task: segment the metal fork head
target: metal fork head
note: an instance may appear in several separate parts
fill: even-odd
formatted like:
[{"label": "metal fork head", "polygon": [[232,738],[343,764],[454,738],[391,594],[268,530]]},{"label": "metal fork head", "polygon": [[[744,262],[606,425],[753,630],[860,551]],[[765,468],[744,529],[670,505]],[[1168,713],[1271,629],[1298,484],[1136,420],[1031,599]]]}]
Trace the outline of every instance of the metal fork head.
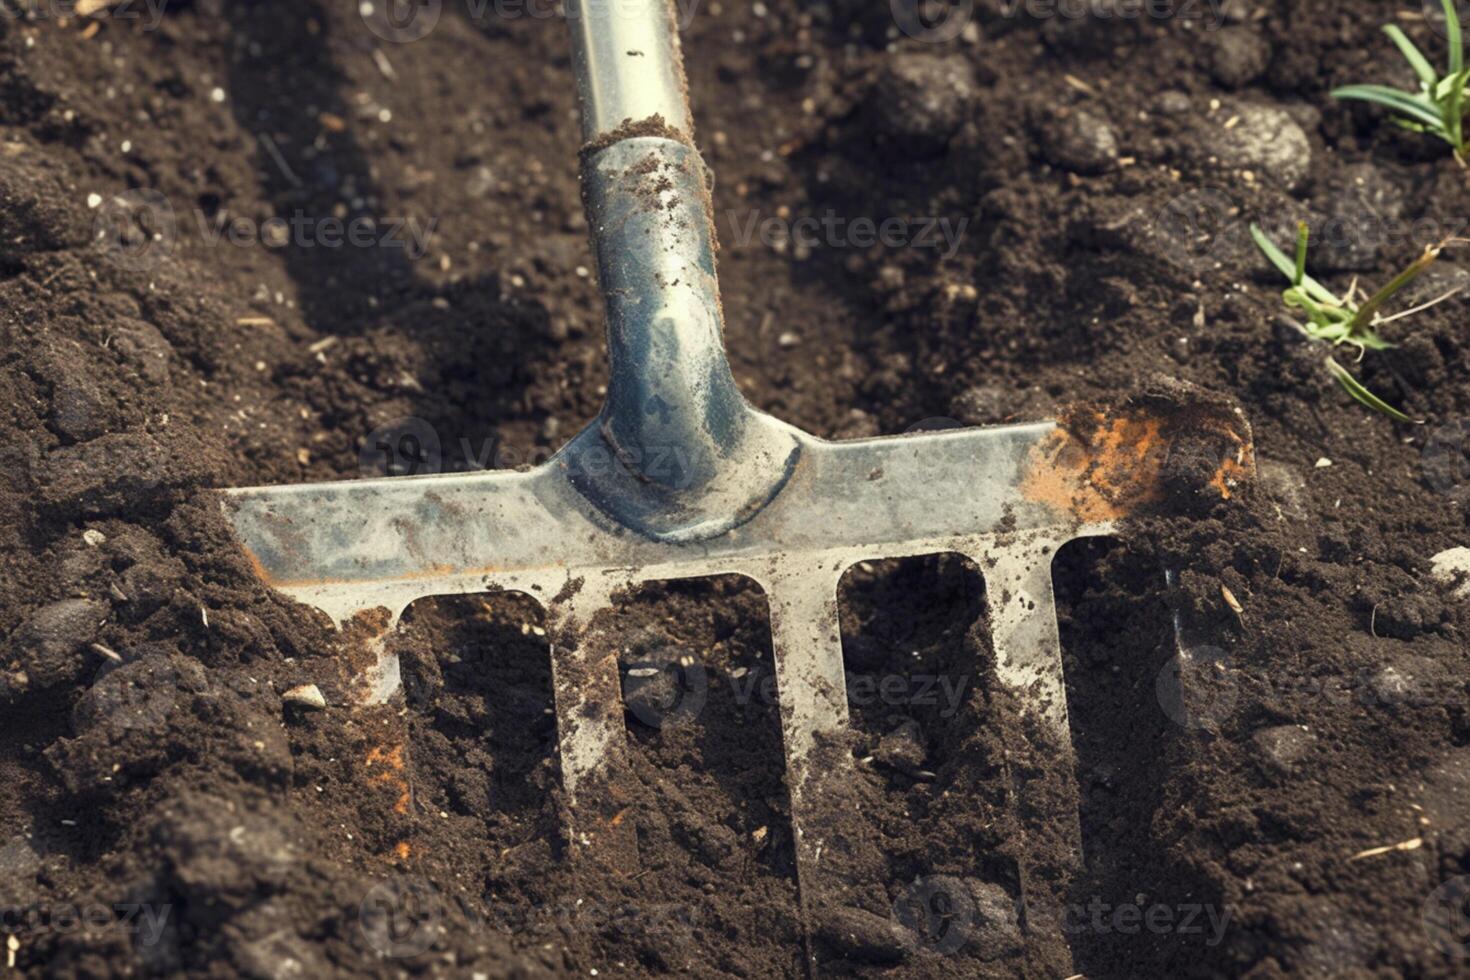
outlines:
[{"label": "metal fork head", "polygon": [[[576,849],[625,869],[636,862],[625,814],[630,797],[616,637],[605,615],[620,593],[646,582],[736,574],[760,584],[769,606],[802,903],[809,925],[821,905],[854,904],[853,887],[882,859],[872,845],[848,839],[845,852],[820,834],[824,788],[841,786],[852,760],[832,751],[848,721],[836,595],[843,572],[861,560],[957,552],[979,564],[987,582],[997,677],[1029,714],[1034,753],[1064,763],[1071,751],[1050,572],[1051,557],[1067,540],[1109,533],[1118,521],[1178,490],[1228,496],[1251,469],[1250,432],[1238,412],[1174,397],[1076,413],[1062,422],[948,430],[843,442],[824,441],[753,409],[738,391],[724,355],[706,172],[698,154],[681,138],[643,135],[583,156],[584,189],[607,311],[611,383],[601,415],[545,464],[531,471],[391,478],[226,491],[224,506],[261,581],[343,623],[346,652],[320,684],[338,704],[384,703],[399,689],[398,663],[384,639],[410,603],[427,596],[506,590],[532,595],[547,610],[562,774],[575,825],[568,836]],[[1017,797],[1051,813],[1052,837],[1076,839],[1076,815],[1066,788],[1033,783]],[[1056,903],[1055,869],[1020,879],[1032,908]]]}]

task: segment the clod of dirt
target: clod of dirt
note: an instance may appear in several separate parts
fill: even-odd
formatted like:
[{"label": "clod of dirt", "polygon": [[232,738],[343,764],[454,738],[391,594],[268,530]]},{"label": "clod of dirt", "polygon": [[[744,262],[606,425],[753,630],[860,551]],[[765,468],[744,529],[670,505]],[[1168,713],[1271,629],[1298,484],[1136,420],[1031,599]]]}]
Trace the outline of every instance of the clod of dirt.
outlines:
[{"label": "clod of dirt", "polygon": [[981,385],[968,388],[951,400],[949,408],[956,419],[967,425],[997,424],[1016,421],[1033,421],[1054,417],[1056,409],[1054,399],[1039,387],[1008,388],[992,385]]},{"label": "clod of dirt", "polygon": [[1209,53],[1208,66],[1212,77],[1222,85],[1231,88],[1240,88],[1254,81],[1264,73],[1270,58],[1269,44],[1255,29],[1248,27],[1229,27],[1215,33]]},{"label": "clod of dirt", "polygon": [[905,154],[919,153],[929,155],[940,153],[967,117],[976,94],[973,72],[966,59],[922,53],[904,53],[893,56],[874,81],[871,108],[876,132]]},{"label": "clod of dirt", "polygon": [[968,883],[975,906],[973,936],[970,941],[982,959],[993,960],[1014,956],[1024,947],[1016,900],[999,884],[971,878]]},{"label": "clod of dirt", "polygon": [[67,599],[47,605],[34,613],[12,636],[9,673],[14,677],[17,672],[25,674],[26,682],[22,687],[41,689],[78,680],[85,667],[84,645],[94,637],[98,628],[108,615],[110,607],[105,602],[83,599]]},{"label": "clod of dirt", "polygon": [[86,243],[89,225],[82,201],[84,196],[75,189],[67,187],[55,170],[44,161],[24,154],[17,156],[8,154],[0,158],[0,256],[11,257],[30,252],[55,250],[79,246]]},{"label": "clod of dirt", "polygon": [[844,958],[862,963],[879,964],[895,964],[904,961],[915,951],[914,935],[894,920],[857,908],[844,907],[825,910],[821,915],[816,930],[818,938],[830,946]]},{"label": "clod of dirt", "polygon": [[205,482],[218,468],[212,463],[217,457],[194,434],[181,431],[174,433],[167,443],[147,431],[115,432],[80,444],[56,449],[38,464],[36,477],[41,501],[63,512],[96,516],[143,511]]},{"label": "clod of dirt", "polygon": [[1372,703],[1391,708],[1401,706],[1409,710],[1416,710],[1426,705],[1443,704],[1452,702],[1455,683],[1453,677],[1449,676],[1443,665],[1432,659],[1410,653],[1404,653],[1395,656],[1386,664],[1374,672],[1369,680]]},{"label": "clod of dirt", "polygon": [[1465,814],[1470,813],[1470,747],[1458,747],[1447,752],[1426,771],[1422,807],[1431,833],[1437,836],[1443,854],[1470,854],[1470,822],[1465,821]]},{"label": "clod of dirt", "polygon": [[1252,171],[1257,178],[1291,192],[1298,189],[1305,180],[1312,166],[1311,144],[1301,126],[1284,110],[1276,107],[1249,103],[1229,103],[1194,123],[1199,129],[1195,138],[1183,142],[1185,150],[1195,156],[1197,165],[1207,168],[1221,167],[1234,171]]},{"label": "clod of dirt", "polygon": [[143,321],[123,318],[116,321],[111,325],[112,349],[145,381],[152,385],[162,384],[168,380],[170,359],[175,353],[174,348],[158,329],[151,324]]},{"label": "clod of dirt", "polygon": [[1079,174],[1092,175],[1103,173],[1115,167],[1119,154],[1117,137],[1111,125],[1101,117],[1083,110],[1062,109],[1045,115],[1037,126],[1040,145],[1046,159],[1055,165]]},{"label": "clod of dirt", "polygon": [[1374,619],[1374,629],[1380,635],[1406,640],[1437,629],[1444,616],[1443,604],[1437,596],[1422,594],[1412,594],[1399,596],[1385,600],[1378,605]]},{"label": "clod of dirt", "polygon": [[873,754],[875,762],[902,772],[911,773],[923,767],[927,753],[922,731],[917,721],[909,720],[881,738]]},{"label": "clod of dirt", "polygon": [[154,829],[154,836],[171,854],[167,874],[171,883],[189,902],[191,920],[204,922],[224,915],[229,907],[238,909],[282,887],[301,859],[292,842],[292,825],[278,814],[243,809],[239,801],[210,795],[184,797],[165,811]]},{"label": "clod of dirt", "polygon": [[1311,517],[1306,505],[1307,484],[1299,469],[1284,462],[1261,460],[1258,466],[1258,477],[1261,487],[1280,511],[1283,518],[1296,523],[1306,521]]},{"label": "clod of dirt", "polygon": [[1282,725],[1259,730],[1251,738],[1265,764],[1278,773],[1285,774],[1292,772],[1311,750],[1316,741],[1316,737],[1300,725]]},{"label": "clod of dirt", "polygon": [[267,901],[241,916],[238,925],[239,936],[230,936],[231,957],[244,975],[252,980],[277,980],[283,978],[328,976],[330,967],[318,944],[300,936],[296,927],[297,916],[279,903]]},{"label": "clod of dirt", "polygon": [[1042,26],[1042,35],[1048,45],[1055,48],[1097,54],[1111,50],[1136,39],[1140,29],[1140,19],[1133,11],[1132,0],[1090,0],[1076,9],[1085,15],[1047,16]]},{"label": "clod of dirt", "polygon": [[677,674],[664,663],[639,661],[628,665],[623,684],[623,698],[625,706],[632,717],[651,727],[661,727],[672,711],[678,707],[682,693]]},{"label": "clod of dirt", "polygon": [[1350,271],[1357,272],[1371,271],[1376,268],[1385,238],[1384,230],[1403,218],[1405,194],[1400,183],[1395,182],[1380,166],[1365,163],[1346,167],[1321,196],[1321,204],[1327,213],[1324,219],[1312,222],[1312,249],[1308,262],[1314,268],[1324,272]]},{"label": "clod of dirt", "polygon": [[37,376],[51,386],[51,423],[54,429],[71,443],[80,442],[103,436],[114,424],[115,402],[97,381],[99,372],[74,356],[43,359],[37,366]]},{"label": "clod of dirt", "polygon": [[17,907],[27,901],[27,894],[42,866],[41,858],[28,836],[16,835],[0,844],[0,903]]},{"label": "clod of dirt", "polygon": [[1470,270],[1446,261],[1442,258],[1426,269],[1400,293],[1396,300],[1406,308],[1422,304],[1438,298],[1456,289],[1463,291],[1470,288]]}]

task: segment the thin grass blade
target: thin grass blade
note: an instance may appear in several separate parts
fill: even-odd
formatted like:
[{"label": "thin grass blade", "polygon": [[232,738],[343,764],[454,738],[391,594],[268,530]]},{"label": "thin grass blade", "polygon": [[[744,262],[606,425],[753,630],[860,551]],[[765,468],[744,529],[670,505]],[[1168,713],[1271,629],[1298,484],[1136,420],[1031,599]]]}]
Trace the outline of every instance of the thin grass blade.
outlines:
[{"label": "thin grass blade", "polygon": [[1406,267],[1392,280],[1374,294],[1361,306],[1356,310],[1349,326],[1351,331],[1357,332],[1371,324],[1374,316],[1384,303],[1415,279],[1437,259],[1439,253],[1436,249],[1428,248],[1415,260]]},{"label": "thin grass blade", "polygon": [[1441,0],[1446,22],[1446,35],[1448,40],[1449,54],[1449,74],[1453,75],[1459,73],[1463,68],[1463,38],[1455,0]]},{"label": "thin grass blade", "polygon": [[1428,87],[1433,87],[1437,80],[1437,73],[1423,54],[1397,25],[1386,25],[1383,29],[1411,66],[1421,81]]},{"label": "thin grass blade", "polygon": [[1324,359],[1328,370],[1339,383],[1353,398],[1372,410],[1377,411],[1401,422],[1413,424],[1422,424],[1422,420],[1413,419],[1387,403],[1367,389],[1349,372],[1330,356]]},{"label": "thin grass blade", "polygon": [[[1252,223],[1250,227],[1251,236],[1257,247],[1263,254],[1287,279],[1296,283],[1296,272],[1295,263],[1268,238],[1258,225]],[[1341,302],[1338,297],[1311,277],[1304,274],[1298,285],[1302,292],[1319,303],[1341,306]]]},{"label": "thin grass blade", "polygon": [[1341,87],[1332,91],[1331,96],[1336,99],[1365,101],[1382,105],[1436,131],[1441,130],[1444,125],[1437,106],[1425,97],[1404,92],[1387,86],[1361,84]]}]

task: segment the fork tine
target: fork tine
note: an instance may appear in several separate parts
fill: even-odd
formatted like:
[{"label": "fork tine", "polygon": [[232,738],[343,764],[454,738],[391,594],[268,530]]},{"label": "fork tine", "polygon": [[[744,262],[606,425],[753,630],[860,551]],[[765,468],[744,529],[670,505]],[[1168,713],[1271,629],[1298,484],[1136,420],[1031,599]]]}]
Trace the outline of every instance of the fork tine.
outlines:
[{"label": "fork tine", "polygon": [[975,557],[987,570],[985,578],[998,680],[1016,697],[1024,743],[1016,747],[1010,774],[1022,834],[1033,843],[1020,850],[1019,873],[1028,930],[1041,941],[1031,944],[1032,955],[1044,956],[1054,948],[1060,961],[1044,965],[1047,972],[1069,975],[1073,972],[1063,933],[1063,909],[1082,866],[1079,789],[1075,778],[1076,760],[1070,733],[1051,568],[1056,542],[1048,541],[1004,546]]},{"label": "fork tine", "polygon": [[809,959],[812,955],[811,936],[828,908],[863,905],[862,895],[883,884],[885,864],[876,826],[854,832],[849,797],[855,774],[852,753],[843,735],[848,732],[848,713],[836,590],[843,567],[783,568],[781,573],[761,583],[767,592],[786,762],[800,901]]},{"label": "fork tine", "polygon": [[625,873],[636,873],[639,864],[634,820],[629,819],[635,797],[624,726],[616,636],[610,622],[611,594],[602,584],[583,583],[580,589],[570,587],[548,605],[547,618],[552,654],[554,696],[562,774],[569,812],[569,837],[573,853]]}]

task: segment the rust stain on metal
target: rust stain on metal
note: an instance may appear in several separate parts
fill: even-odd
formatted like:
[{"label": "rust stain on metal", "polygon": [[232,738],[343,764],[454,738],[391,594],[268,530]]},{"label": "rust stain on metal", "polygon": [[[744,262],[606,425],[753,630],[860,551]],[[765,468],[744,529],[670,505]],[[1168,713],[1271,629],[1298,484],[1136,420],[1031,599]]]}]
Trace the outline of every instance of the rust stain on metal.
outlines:
[{"label": "rust stain on metal", "polygon": [[1110,409],[1088,408],[1067,414],[1050,435],[1032,448],[1022,474],[1021,493],[1026,500],[1047,505],[1088,524],[1114,521],[1165,503],[1168,496],[1181,492],[1218,494],[1219,499],[1230,499],[1235,489],[1251,479],[1254,469],[1253,449],[1245,422],[1214,405],[1185,404],[1171,407],[1137,406]]},{"label": "rust stain on metal", "polygon": [[1020,489],[1026,499],[1072,514],[1084,522],[1099,523],[1121,518],[1139,506],[1158,500],[1161,494],[1159,478],[1167,452],[1159,419],[1147,417],[1108,417],[1099,413],[1088,429],[1063,424],[1031,450]]},{"label": "rust stain on metal", "polygon": [[278,578],[270,572],[250,549],[242,545],[255,574],[264,584],[279,590],[298,589],[340,585],[368,585],[385,582],[416,581],[452,576],[490,576],[509,571],[505,566],[493,565],[462,567],[439,563],[428,564],[416,569],[400,571],[388,576],[372,577],[367,576],[302,578],[294,579]]}]

